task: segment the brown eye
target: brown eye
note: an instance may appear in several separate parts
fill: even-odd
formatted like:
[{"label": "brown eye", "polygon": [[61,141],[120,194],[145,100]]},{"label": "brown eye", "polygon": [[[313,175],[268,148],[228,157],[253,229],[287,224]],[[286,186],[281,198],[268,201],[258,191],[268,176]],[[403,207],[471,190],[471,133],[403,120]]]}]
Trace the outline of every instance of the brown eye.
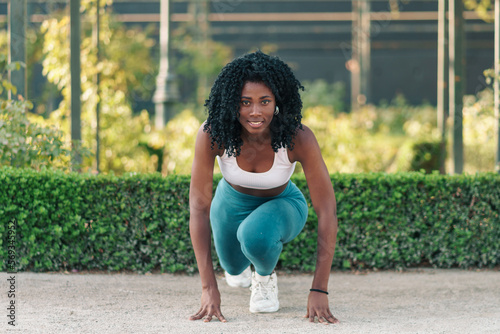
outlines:
[{"label": "brown eye", "polygon": [[241,103],[243,106],[247,106],[251,103],[250,102],[246,100],[242,100]]},{"label": "brown eye", "polygon": [[271,102],[268,100],[263,100],[262,103],[263,105],[267,105]]}]

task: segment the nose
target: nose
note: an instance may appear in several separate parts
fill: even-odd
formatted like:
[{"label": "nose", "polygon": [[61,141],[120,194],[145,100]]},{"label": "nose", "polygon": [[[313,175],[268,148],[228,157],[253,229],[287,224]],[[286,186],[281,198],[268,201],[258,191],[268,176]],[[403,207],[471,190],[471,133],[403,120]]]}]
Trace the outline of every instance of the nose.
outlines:
[{"label": "nose", "polygon": [[258,116],[262,114],[262,112],[260,106],[258,104],[254,104],[251,109],[250,114],[250,116]]}]

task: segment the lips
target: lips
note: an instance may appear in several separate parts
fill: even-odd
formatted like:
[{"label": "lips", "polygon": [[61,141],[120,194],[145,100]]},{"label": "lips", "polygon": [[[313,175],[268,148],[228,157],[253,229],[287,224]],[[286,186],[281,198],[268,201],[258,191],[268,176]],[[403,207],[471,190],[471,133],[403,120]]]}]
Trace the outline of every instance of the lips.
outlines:
[{"label": "lips", "polygon": [[257,128],[261,126],[264,122],[265,121],[248,121],[248,124],[253,128]]}]

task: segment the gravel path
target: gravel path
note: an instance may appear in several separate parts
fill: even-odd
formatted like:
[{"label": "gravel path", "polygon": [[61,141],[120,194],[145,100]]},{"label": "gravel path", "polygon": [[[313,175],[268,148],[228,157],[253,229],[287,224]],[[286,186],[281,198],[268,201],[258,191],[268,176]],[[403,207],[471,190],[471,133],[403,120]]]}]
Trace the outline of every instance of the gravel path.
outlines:
[{"label": "gravel path", "polygon": [[[251,314],[248,310],[249,290],[231,288],[226,285],[222,276],[218,277],[222,298],[222,310],[228,322],[223,324],[214,319],[210,324],[186,319],[199,308],[200,285],[199,276],[163,274],[142,275],[130,274],[36,273],[19,273],[15,275],[15,299],[8,297],[10,274],[2,272],[1,308],[4,314],[1,318],[0,332],[39,333],[269,333],[490,333],[500,333],[500,270],[480,271],[423,269],[400,272],[387,271],[364,274],[342,273],[332,272],[329,286],[331,306],[334,314],[342,323],[335,325],[312,324],[303,318],[312,275],[278,273],[281,307],[279,312],[270,314]],[[8,307],[11,300],[15,301],[15,329],[8,324]]]}]

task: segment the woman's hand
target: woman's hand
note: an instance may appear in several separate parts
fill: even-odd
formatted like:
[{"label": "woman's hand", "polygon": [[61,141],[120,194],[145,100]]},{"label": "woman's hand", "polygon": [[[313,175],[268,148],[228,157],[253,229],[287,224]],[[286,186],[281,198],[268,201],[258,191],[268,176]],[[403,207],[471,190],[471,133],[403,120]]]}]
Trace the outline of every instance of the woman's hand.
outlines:
[{"label": "woman's hand", "polygon": [[309,322],[314,322],[317,316],[319,322],[325,324],[334,324],[339,323],[339,320],[334,317],[329,309],[328,296],[325,294],[318,292],[311,291],[308,298],[307,313],[305,318],[309,318]]},{"label": "woman's hand", "polygon": [[204,318],[204,322],[210,322],[214,316],[218,318],[220,322],[227,322],[221,312],[220,306],[221,302],[220,294],[217,288],[215,289],[205,289],[202,291],[201,302],[201,307],[197,313],[191,316],[190,316],[189,320],[198,320]]}]

